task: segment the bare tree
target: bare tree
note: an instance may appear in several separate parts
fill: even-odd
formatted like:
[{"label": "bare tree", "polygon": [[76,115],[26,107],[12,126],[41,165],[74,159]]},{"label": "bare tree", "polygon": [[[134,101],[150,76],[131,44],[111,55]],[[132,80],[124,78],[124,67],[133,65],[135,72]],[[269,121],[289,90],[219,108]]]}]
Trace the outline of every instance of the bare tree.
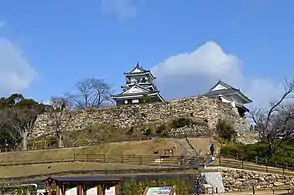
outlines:
[{"label": "bare tree", "polygon": [[259,132],[260,141],[268,144],[268,151],[270,156],[274,155],[277,149],[280,145],[286,141],[290,141],[294,139],[294,106],[293,102],[287,100],[293,98],[294,92],[294,80],[289,80],[285,79],[283,83],[284,92],[280,99],[276,101],[271,102],[268,109],[257,109],[253,110],[250,114],[255,124],[255,129]]},{"label": "bare tree", "polygon": [[61,148],[63,144],[62,133],[63,130],[67,127],[70,120],[71,116],[69,108],[70,108],[70,103],[68,100],[68,99],[60,97],[52,97],[51,100],[51,106],[49,111],[49,115],[51,122],[52,128],[53,128],[57,138],[58,142],[58,147]]},{"label": "bare tree", "polygon": [[92,78],[88,78],[78,82],[75,84],[76,92],[74,93],[66,93],[65,96],[74,103],[76,109],[84,109],[101,107],[108,104],[108,103],[112,102],[111,97],[110,99],[111,90],[111,86],[103,80],[101,79]]}]

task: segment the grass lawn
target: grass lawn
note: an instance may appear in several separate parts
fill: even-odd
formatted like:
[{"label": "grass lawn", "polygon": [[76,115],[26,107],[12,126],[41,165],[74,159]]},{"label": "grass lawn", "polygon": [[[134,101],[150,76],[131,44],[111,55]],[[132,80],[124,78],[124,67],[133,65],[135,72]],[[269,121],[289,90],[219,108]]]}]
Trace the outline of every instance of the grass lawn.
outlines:
[{"label": "grass lawn", "polygon": [[148,169],[153,170],[156,168],[152,166],[144,166],[124,164],[114,164],[106,163],[108,164],[98,163],[84,163],[86,162],[80,163],[76,162],[74,163],[59,163],[41,164],[37,164],[26,166],[27,165],[10,166],[4,167],[0,167],[0,178],[5,179],[5,178],[18,177],[47,174],[54,173],[70,171],[81,171],[86,170],[84,171],[107,170],[117,170],[136,169],[138,170],[143,169]]},{"label": "grass lawn", "polygon": [[176,148],[173,155],[178,156],[182,154],[181,148],[177,146],[176,142],[175,142],[170,139],[159,139],[156,141],[149,140],[143,141],[119,142],[107,143],[102,144],[93,146],[71,148],[39,150],[23,151],[0,153],[0,163],[33,162],[47,161],[62,160],[73,160],[74,154],[109,154],[113,157],[121,158],[122,155],[154,155],[154,152],[158,152],[162,154],[165,149],[170,149],[174,147]]}]

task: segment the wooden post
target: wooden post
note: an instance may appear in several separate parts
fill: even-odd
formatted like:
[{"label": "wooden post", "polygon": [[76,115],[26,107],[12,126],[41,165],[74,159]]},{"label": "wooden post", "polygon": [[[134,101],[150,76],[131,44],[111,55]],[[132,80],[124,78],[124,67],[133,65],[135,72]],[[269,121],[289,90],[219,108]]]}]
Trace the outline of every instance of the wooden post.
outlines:
[{"label": "wooden post", "polygon": [[140,156],[140,165],[144,164],[143,163],[143,158],[141,154]]},{"label": "wooden post", "polygon": [[118,183],[115,183],[115,195],[119,195],[119,188]]},{"label": "wooden post", "polygon": [[48,195],[52,195],[52,193],[51,184],[48,189]]},{"label": "wooden post", "polygon": [[60,188],[57,184],[56,189],[56,195],[60,195]]},{"label": "wooden post", "polygon": [[77,186],[77,195],[83,195],[82,192],[82,187],[79,183]]},{"label": "wooden post", "polygon": [[98,184],[97,187],[97,195],[102,195],[102,188],[100,184]]}]

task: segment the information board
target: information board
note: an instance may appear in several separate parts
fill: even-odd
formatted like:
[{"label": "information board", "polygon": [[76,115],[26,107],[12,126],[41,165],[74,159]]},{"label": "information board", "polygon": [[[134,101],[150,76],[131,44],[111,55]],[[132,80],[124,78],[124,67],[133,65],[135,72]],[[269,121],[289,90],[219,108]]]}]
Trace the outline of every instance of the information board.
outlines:
[{"label": "information board", "polygon": [[175,186],[166,186],[162,187],[150,187],[146,188],[144,194],[142,195],[176,195],[175,190]]}]

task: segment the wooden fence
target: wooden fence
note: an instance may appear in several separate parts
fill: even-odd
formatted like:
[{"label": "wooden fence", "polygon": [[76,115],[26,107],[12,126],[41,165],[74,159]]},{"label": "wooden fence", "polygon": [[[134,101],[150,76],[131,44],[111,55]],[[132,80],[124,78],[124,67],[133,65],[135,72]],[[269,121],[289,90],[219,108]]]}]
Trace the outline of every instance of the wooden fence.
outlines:
[{"label": "wooden fence", "polygon": [[218,157],[218,161],[217,166],[222,166],[239,169],[255,170],[256,171],[268,172],[280,174],[289,174],[294,175],[294,164],[284,163],[279,162],[266,159],[263,159],[259,157],[255,157],[254,159],[245,158],[247,157],[236,153],[237,154],[231,154],[233,153],[227,154],[221,153]]},{"label": "wooden fence", "polygon": [[180,166],[182,161],[182,157],[178,156],[163,157],[159,155],[123,155],[117,154],[119,155],[111,154],[74,154],[72,158],[49,159],[43,160],[35,160],[31,159],[14,161],[0,161],[0,166],[11,166],[24,165],[43,164],[60,163],[81,162],[112,163],[125,164],[144,165],[167,166]]},{"label": "wooden fence", "polygon": [[109,163],[123,163],[127,164],[146,165],[181,165],[182,159],[182,157],[178,156],[174,156],[166,157],[162,158],[161,156],[157,155],[126,155],[120,154],[116,155],[112,154],[74,154],[73,162],[88,162]]}]

